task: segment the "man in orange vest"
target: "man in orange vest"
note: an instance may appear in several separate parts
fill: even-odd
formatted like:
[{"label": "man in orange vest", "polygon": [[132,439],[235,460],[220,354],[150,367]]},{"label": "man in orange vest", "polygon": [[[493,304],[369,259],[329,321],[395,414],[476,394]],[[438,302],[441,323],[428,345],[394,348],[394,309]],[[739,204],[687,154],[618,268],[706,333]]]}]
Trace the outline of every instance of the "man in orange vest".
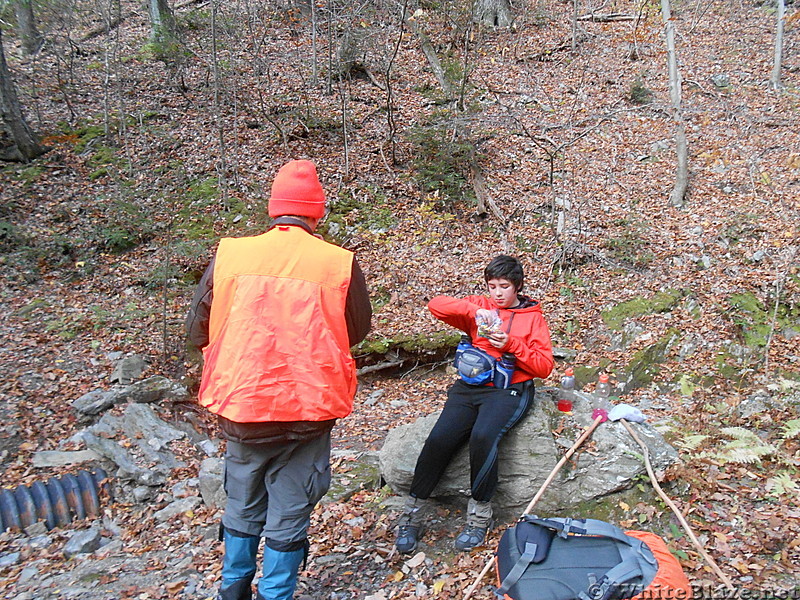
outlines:
[{"label": "man in orange vest", "polygon": [[225,486],[227,501],[222,521],[222,535],[225,545],[219,600],[251,600],[259,539],[264,537],[263,572],[257,586],[258,600],[290,600],[294,595],[299,567],[308,553],[307,531],[311,512],[330,486],[330,432],[337,419],[350,414],[356,388],[356,370],[349,348],[364,339],[370,327],[371,307],[363,274],[353,254],[312,235],[325,213],[325,195],[312,162],[296,159],[281,167],[272,185],[268,214],[275,220],[268,232],[252,237],[222,239],[214,259],[199,282],[186,323],[190,341],[203,350],[204,364],[198,402],[217,416],[227,444],[225,458]]}]

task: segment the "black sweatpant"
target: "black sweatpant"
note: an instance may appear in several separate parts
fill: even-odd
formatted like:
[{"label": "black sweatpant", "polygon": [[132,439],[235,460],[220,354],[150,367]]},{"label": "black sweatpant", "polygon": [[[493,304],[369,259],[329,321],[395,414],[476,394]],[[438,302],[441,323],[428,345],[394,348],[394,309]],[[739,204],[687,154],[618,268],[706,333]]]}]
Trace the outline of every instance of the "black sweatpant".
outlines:
[{"label": "black sweatpant", "polygon": [[433,491],[454,455],[469,440],[471,494],[473,499],[483,502],[489,501],[496,490],[498,482],[498,445],[504,434],[512,428],[525,415],[532,404],[534,393],[533,381],[516,384],[507,389],[499,389],[489,386],[472,386],[459,379],[448,391],[448,396],[443,411],[430,433],[419,456],[410,490],[410,496],[421,499],[427,499]]}]

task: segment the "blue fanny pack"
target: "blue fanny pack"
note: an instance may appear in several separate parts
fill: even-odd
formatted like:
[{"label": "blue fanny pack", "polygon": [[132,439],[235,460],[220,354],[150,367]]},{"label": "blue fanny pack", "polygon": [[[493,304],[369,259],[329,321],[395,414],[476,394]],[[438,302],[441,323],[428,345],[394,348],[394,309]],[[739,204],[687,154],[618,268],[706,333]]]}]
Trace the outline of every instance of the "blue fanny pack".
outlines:
[{"label": "blue fanny pack", "polygon": [[498,360],[487,352],[472,345],[471,341],[468,336],[463,336],[457,348],[454,364],[463,381],[471,385],[484,385],[491,382],[495,388],[506,389],[510,387],[514,371],[515,358],[510,354],[504,354],[502,360]]},{"label": "blue fanny pack", "polygon": [[471,345],[462,348],[460,343],[459,348],[456,355],[455,366],[461,378],[467,383],[473,385],[482,385],[487,383],[493,379],[495,367],[496,359],[486,352]]}]

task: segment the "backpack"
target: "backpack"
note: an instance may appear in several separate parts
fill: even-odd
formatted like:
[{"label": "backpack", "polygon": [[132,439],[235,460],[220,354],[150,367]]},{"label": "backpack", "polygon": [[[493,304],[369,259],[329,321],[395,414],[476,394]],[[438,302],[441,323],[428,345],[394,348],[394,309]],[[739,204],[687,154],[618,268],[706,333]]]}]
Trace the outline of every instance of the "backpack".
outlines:
[{"label": "backpack", "polygon": [[509,600],[618,600],[632,598],[692,598],[692,588],[679,563],[672,555],[661,538],[649,532],[625,531],[609,523],[592,519],[548,518],[543,520],[533,515],[525,515],[502,535],[496,555],[498,585],[497,596]]}]

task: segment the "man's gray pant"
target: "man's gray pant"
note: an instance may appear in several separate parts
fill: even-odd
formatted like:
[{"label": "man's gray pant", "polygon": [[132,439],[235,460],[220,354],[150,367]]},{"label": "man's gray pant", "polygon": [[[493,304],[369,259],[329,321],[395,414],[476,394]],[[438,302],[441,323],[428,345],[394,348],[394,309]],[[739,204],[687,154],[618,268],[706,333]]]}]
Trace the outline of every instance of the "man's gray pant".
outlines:
[{"label": "man's gray pant", "polygon": [[293,550],[294,546],[306,540],[311,512],[330,487],[330,431],[310,441],[288,442],[272,445],[244,444],[228,441],[225,459],[225,489],[228,497],[222,523],[227,529],[253,536],[263,536],[270,547],[282,551]]}]

